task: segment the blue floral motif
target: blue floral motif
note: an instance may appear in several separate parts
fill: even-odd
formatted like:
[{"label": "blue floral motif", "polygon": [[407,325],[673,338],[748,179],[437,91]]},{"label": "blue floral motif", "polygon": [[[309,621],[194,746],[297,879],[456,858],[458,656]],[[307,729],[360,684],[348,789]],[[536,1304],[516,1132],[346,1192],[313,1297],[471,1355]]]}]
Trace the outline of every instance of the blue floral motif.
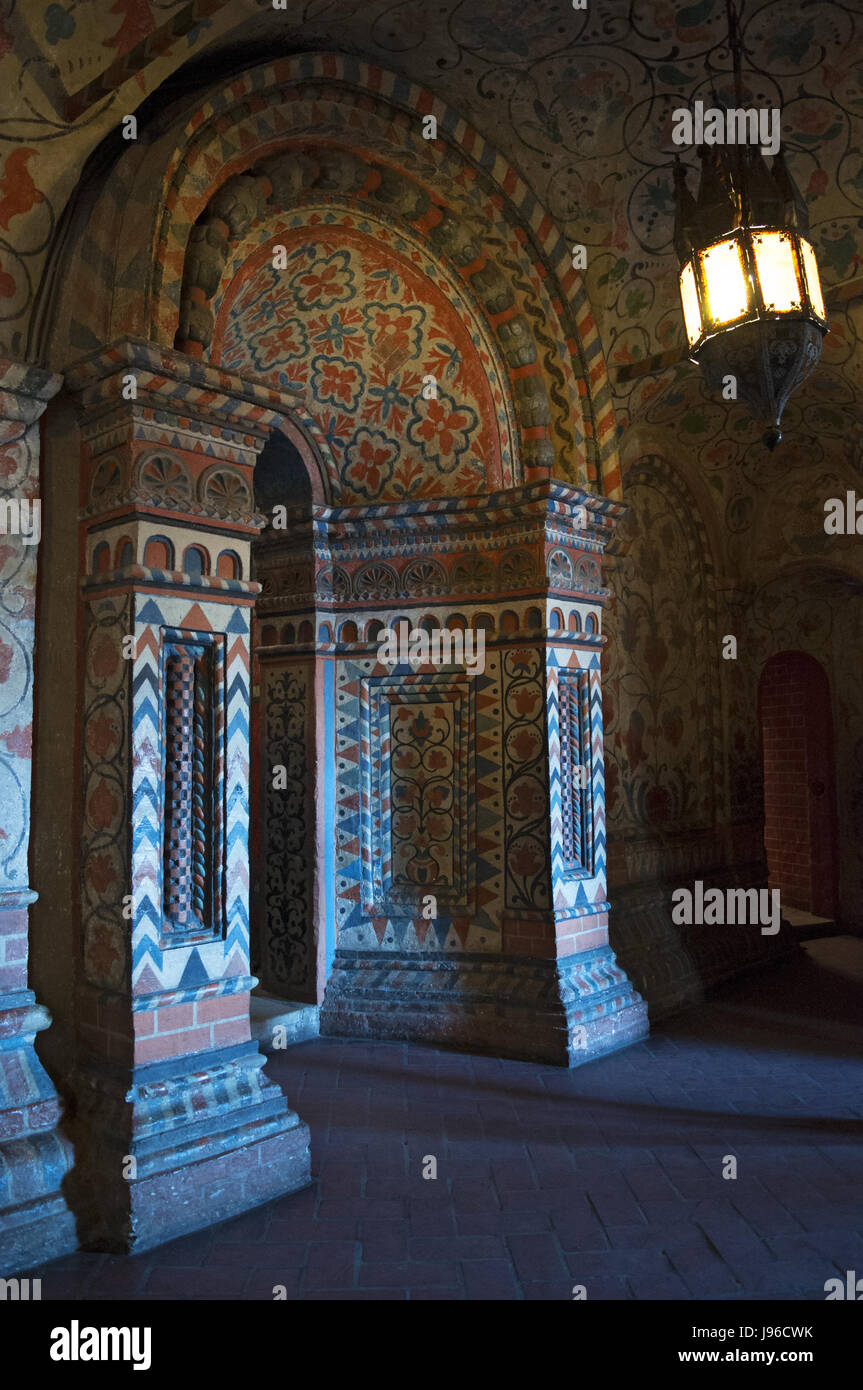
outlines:
[{"label": "blue floral motif", "polygon": [[334,311],[328,320],[321,320],[321,326],[312,335],[312,342],[322,344],[329,352],[344,353],[347,339],[356,339],[360,331],[357,326],[346,324],[338,311]]},{"label": "blue floral motif", "polygon": [[388,381],[384,384],[372,384],[368,390],[368,397],[378,402],[377,417],[386,424],[392,410],[406,410],[411,404],[410,397],[403,393],[398,379]]}]

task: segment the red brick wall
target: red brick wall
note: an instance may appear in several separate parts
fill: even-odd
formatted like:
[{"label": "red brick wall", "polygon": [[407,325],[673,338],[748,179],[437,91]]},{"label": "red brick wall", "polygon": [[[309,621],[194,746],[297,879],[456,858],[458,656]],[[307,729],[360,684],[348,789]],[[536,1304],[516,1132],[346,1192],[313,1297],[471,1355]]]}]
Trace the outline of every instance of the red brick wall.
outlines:
[{"label": "red brick wall", "polygon": [[783,652],[767,661],[759,686],[759,712],[764,762],[765,838],[770,887],[780,889],[783,905],[800,908],[830,918],[837,914],[837,858],[834,744],[829,684],[821,664],[802,652]]}]

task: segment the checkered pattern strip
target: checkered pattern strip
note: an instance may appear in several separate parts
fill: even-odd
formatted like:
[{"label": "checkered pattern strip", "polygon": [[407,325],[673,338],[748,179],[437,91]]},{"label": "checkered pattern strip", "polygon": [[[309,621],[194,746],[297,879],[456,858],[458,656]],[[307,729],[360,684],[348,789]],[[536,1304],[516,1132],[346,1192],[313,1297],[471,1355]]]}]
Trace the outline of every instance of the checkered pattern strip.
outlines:
[{"label": "checkered pattern strip", "polygon": [[166,663],[165,716],[166,726],[164,880],[165,913],[176,926],[187,926],[191,922],[193,869],[189,830],[192,819],[193,752],[193,711],[195,692],[195,661],[193,655],[174,652]]}]

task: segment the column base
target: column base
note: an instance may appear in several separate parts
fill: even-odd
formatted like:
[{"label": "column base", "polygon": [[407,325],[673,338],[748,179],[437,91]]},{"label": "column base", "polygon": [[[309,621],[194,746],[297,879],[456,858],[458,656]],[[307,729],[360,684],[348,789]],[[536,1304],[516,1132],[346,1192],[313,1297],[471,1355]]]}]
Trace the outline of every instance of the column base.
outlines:
[{"label": "column base", "polygon": [[75,1220],[60,1188],[73,1160],[71,1143],[56,1130],[63,1112],[57,1094],[37,1056],[34,1045],[36,1033],[50,1025],[50,1013],[35,1002],[34,994],[26,989],[4,997],[0,1005],[0,1171],[0,1277],[6,1277],[77,1249]]},{"label": "column base", "polygon": [[[0,1278],[10,1277],[72,1252],[79,1248],[75,1220],[61,1191],[56,1188],[0,1210]],[[34,1168],[44,1175],[60,1167],[64,1173],[71,1162],[71,1146],[58,1135],[38,1135],[0,1146],[0,1166],[14,1184],[23,1169],[27,1174],[20,1186],[30,1186]]]},{"label": "column base", "polygon": [[80,1069],[77,1081],[76,1166],[69,1183],[70,1197],[77,1214],[82,1248],[113,1253],[130,1253],[145,1250],[228,1218],[274,1198],[307,1186],[310,1181],[309,1129],[289,1107],[285,1095],[261,1071],[266,1060],[257,1049],[245,1045],[135,1068],[124,1077],[101,1068]]},{"label": "column base", "polygon": [[426,1042],[431,1045],[564,1066],[577,1066],[648,1036],[647,1008],[617,963],[609,946],[601,946],[562,960],[452,952],[443,957],[421,952],[364,952],[337,950],[321,1011],[320,1024],[322,1036],[350,1036]]}]

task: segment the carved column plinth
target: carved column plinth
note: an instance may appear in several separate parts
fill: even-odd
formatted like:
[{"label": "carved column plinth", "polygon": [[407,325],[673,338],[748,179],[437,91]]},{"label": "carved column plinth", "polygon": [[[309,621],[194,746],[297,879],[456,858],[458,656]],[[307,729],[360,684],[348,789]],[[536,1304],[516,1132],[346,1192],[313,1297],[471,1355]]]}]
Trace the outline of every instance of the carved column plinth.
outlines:
[{"label": "carved column plinth", "polygon": [[[575,1065],[628,1044],[647,1033],[646,1007],[608,945],[599,623],[608,592],[601,586],[601,554],[621,506],[556,484],[537,483],[486,498],[316,512],[332,568],[319,576],[320,603],[332,608],[335,730],[335,898],[338,947],[321,1014],[321,1032],[424,1040],[469,1050]],[[377,628],[401,625],[426,630],[431,644],[386,662]],[[436,658],[432,638],[467,627],[474,649],[459,656],[442,637]],[[484,632],[484,662],[478,663],[478,631]]]},{"label": "carved column plinth", "polygon": [[83,768],[81,781],[82,947],[77,993],[78,1053],[74,1072],[76,1164],[69,1188],[87,1248],[137,1251],[219,1220],[309,1182],[308,1130],[263,1070],[265,1060],[249,1032],[249,992],[258,983],[248,968],[250,617],[259,586],[249,580],[250,542],[261,524],[253,506],[252,471],[258,450],[278,417],[276,394],[141,343],[123,343],[76,367],[68,376],[80,399],[84,454],[82,505]]},{"label": "carved column plinth", "polygon": [[57,1128],[63,1111],[55,1090],[33,1048],[37,1033],[50,1026],[51,1016],[27,987],[27,908],[36,896],[33,892],[0,892],[0,979],[4,983],[0,995],[0,1278],[77,1248],[75,1222],[60,1188],[72,1162],[72,1146]]},{"label": "carved column plinth", "polygon": [[0,423],[6,467],[0,485],[0,861],[0,1278],[76,1248],[75,1225],[60,1188],[72,1160],[71,1145],[57,1130],[62,1110],[55,1090],[34,1050],[35,1036],[50,1025],[51,1017],[28,987],[28,908],[38,895],[27,886],[27,857],[30,834],[30,809],[36,559],[41,530],[39,418],[60,384],[59,378],[32,367],[0,362]]}]

